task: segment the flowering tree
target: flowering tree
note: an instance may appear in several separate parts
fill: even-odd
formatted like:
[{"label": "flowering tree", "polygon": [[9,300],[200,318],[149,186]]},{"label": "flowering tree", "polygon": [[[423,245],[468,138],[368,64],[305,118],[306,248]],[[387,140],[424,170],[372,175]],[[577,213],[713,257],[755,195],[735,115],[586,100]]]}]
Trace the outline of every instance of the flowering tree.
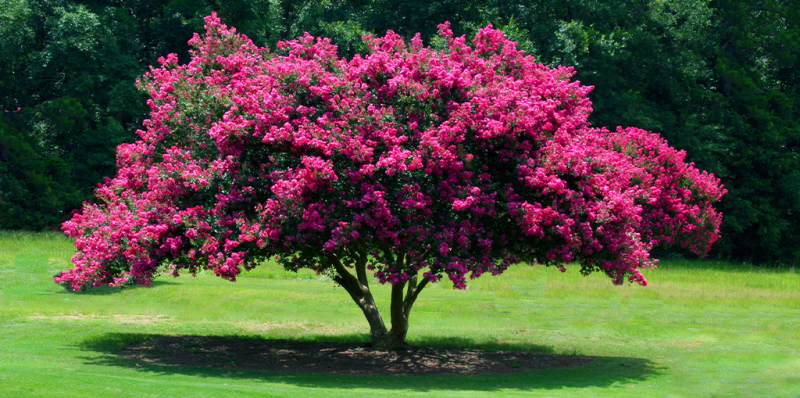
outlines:
[{"label": "flowering tree", "polygon": [[[137,142],[118,147],[118,175],[97,188],[100,204],[87,203],[63,228],[77,240],[74,267],[54,279],[77,290],[100,285],[149,284],[156,274],[208,269],[229,280],[273,256],[290,271],[306,267],[328,275],[348,292],[367,318],[374,347],[395,348],[404,344],[410,310],[425,285],[447,276],[459,290],[484,273],[499,274],[512,264],[524,262],[559,266],[578,262],[583,274],[602,271],[616,282],[647,283],[639,269],[654,265],[647,252],[656,245],[680,245],[703,255],[717,238],[721,215],[711,206],[724,192],[716,178],[684,162],[684,153],[671,148],[657,135],[637,128],[597,129],[586,123],[591,110],[587,87],[571,81],[572,68],[538,65],[496,29],[482,28],[469,46],[464,37],[454,38],[446,23],[439,27],[446,49],[424,47],[418,35],[409,42],[389,31],[383,38],[366,37],[371,53],[342,60],[329,40],[308,36],[278,44],[277,53],[259,47],[211,14],[205,36],[194,35],[191,62],[180,66],[172,53],[139,82],[150,95],[151,116]],[[391,330],[385,326],[368,285],[370,271],[382,283],[391,283]]]}]

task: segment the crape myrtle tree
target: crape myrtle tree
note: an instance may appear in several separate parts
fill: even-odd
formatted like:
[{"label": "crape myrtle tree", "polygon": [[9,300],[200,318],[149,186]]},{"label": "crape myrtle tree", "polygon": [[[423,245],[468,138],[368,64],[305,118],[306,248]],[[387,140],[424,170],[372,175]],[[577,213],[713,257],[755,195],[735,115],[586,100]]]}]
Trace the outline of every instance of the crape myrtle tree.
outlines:
[{"label": "crape myrtle tree", "polygon": [[[715,176],[698,170],[658,135],[636,128],[599,129],[588,125],[590,88],[571,80],[572,68],[541,66],[492,26],[480,30],[471,42],[453,35],[447,23],[440,26],[440,48],[425,47],[418,35],[408,42],[390,30],[384,37],[365,36],[370,54],[341,59],[330,40],[308,36],[278,44],[275,52],[257,46],[213,15],[206,18],[206,34],[192,38],[191,62],[180,66],[172,53],[138,83],[150,96],[151,112],[138,141],[118,147],[118,174],[97,188],[98,203],[87,203],[63,228],[76,241],[75,267],[54,277],[56,281],[77,290],[103,285],[147,285],[159,273],[197,272],[206,268],[228,280],[274,256],[288,270],[308,268],[329,276],[347,291],[366,316],[374,348],[391,349],[405,345],[410,310],[424,287],[447,276],[458,289],[485,273],[499,275],[513,264],[526,263],[558,266],[577,262],[583,275],[600,270],[618,284],[626,280],[646,285],[640,269],[654,265],[648,251],[656,246],[680,245],[703,255],[717,238],[721,217],[711,205],[725,193]],[[390,329],[381,317],[369,287],[369,274],[391,286]]]}]

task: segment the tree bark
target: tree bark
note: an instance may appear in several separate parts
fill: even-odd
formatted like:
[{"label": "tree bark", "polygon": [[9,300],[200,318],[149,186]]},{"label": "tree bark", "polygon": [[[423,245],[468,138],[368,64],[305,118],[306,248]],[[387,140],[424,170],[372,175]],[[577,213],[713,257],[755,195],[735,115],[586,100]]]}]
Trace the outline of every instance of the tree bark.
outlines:
[{"label": "tree bark", "polygon": [[333,254],[329,255],[329,259],[338,275],[333,279],[348,292],[351,297],[363,312],[370,326],[370,336],[373,341],[384,339],[388,333],[369,288],[365,270],[366,266],[367,257],[366,253],[361,253],[355,265],[358,277],[354,277],[341,262],[337,256]]},{"label": "tree bark", "polygon": [[[387,330],[370,290],[366,273],[367,253],[360,249],[358,259],[354,265],[356,270],[356,276],[350,273],[336,254],[327,255],[337,274],[333,279],[345,289],[364,314],[370,326],[370,336],[373,348],[379,350],[395,350],[408,348],[405,342],[408,329],[408,319],[410,311],[420,292],[429,282],[429,278],[423,278],[418,285],[416,276],[412,276],[408,281],[395,283],[392,287],[390,310],[391,322],[391,330]],[[405,259],[405,253],[399,253],[396,258],[396,265],[401,268]],[[403,291],[407,285],[407,290],[404,296]]]}]

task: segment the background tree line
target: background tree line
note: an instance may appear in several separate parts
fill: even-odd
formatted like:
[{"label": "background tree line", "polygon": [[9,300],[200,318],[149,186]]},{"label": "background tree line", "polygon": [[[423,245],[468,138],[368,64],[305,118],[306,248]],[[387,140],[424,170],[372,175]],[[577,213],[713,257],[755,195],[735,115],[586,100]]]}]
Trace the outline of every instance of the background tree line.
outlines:
[{"label": "background tree line", "polygon": [[90,198],[93,186],[115,172],[115,148],[119,143],[135,140],[135,131],[147,115],[144,95],[136,91],[134,81],[160,56],[174,51],[185,62],[190,35],[203,29],[203,17],[213,11],[259,44],[273,47],[276,41],[296,37],[304,32],[333,38],[343,56],[364,52],[361,34],[391,29],[407,37],[419,32],[436,46],[436,24],[449,19],[456,34],[470,34],[492,22],[542,63],[576,66],[578,80],[596,87],[590,96],[594,103],[593,124],[605,126],[636,126],[661,133],[672,145],[687,150],[689,160],[719,176],[729,191],[719,206],[724,215],[722,236],[711,255],[754,262],[796,262],[800,257],[800,9],[789,0],[637,0],[615,1],[577,0],[325,0],[303,1],[271,0],[4,0],[0,6],[0,229],[39,229],[60,224],[81,202]]}]

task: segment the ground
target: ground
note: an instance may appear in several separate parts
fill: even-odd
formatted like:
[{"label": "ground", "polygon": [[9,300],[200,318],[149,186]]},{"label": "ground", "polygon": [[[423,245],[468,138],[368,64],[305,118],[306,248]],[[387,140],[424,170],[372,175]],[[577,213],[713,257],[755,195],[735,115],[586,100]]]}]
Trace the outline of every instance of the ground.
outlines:
[{"label": "ground", "polygon": [[[666,260],[645,272],[650,285],[613,286],[605,275],[581,276],[573,265],[564,274],[553,268],[514,266],[501,276],[473,279],[466,291],[455,291],[446,281],[428,286],[411,313],[408,343],[417,348],[407,352],[382,354],[365,352],[369,329],[363,315],[343,289],[311,271],[290,272],[268,262],[231,283],[206,272],[195,277],[159,277],[152,287],[100,288],[75,294],[54,283],[51,276],[69,266],[75,250],[72,240],[56,233],[0,232],[0,396],[31,398],[80,398],[106,396],[117,398],[247,398],[255,396],[296,398],[411,397],[487,398],[502,397],[693,398],[697,397],[800,398],[800,274],[790,266],[769,268],[713,261]],[[391,288],[372,281],[379,308],[387,308]],[[376,374],[366,374],[349,363],[359,356],[377,364]],[[425,361],[436,361],[438,369],[422,376],[407,369],[423,372]],[[282,359],[291,363],[292,371],[277,369]],[[479,373],[487,367],[498,373]]]},{"label": "ground", "polygon": [[474,349],[414,346],[402,351],[374,351],[366,344],[310,342],[254,338],[186,335],[174,336],[159,336],[132,343],[123,349],[118,355],[152,364],[196,366],[216,368],[288,372],[307,372],[341,374],[393,374],[400,375],[511,373],[534,369],[565,368],[584,365],[590,362],[590,357],[519,352],[490,351]]}]

